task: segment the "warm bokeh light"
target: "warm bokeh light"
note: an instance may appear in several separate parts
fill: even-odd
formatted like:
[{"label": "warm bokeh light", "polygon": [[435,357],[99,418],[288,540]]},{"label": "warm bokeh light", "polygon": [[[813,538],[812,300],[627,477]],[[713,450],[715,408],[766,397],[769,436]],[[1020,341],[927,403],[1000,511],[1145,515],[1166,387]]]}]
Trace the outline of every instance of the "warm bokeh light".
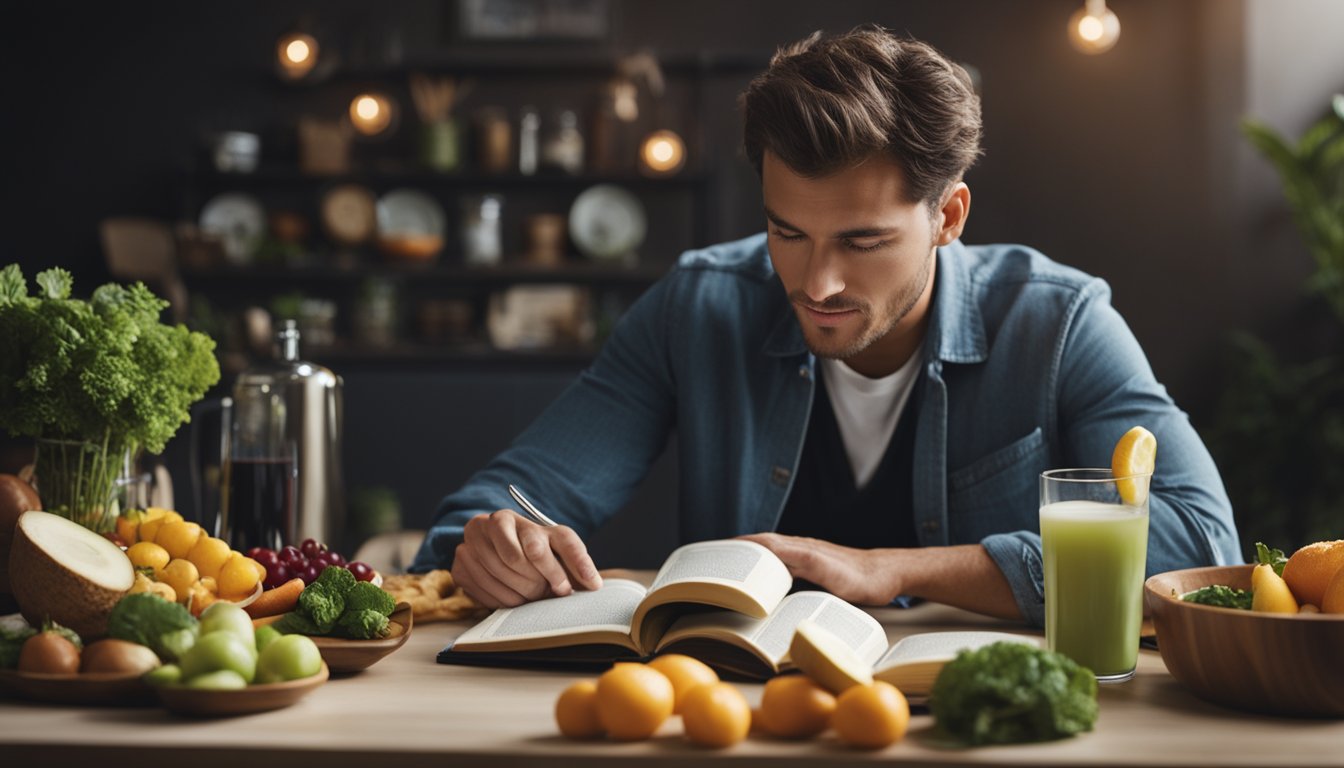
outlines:
[{"label": "warm bokeh light", "polygon": [[309,74],[317,64],[319,53],[318,42],[310,35],[296,32],[282,36],[277,45],[277,60],[279,71],[287,78],[293,80],[301,79]]},{"label": "warm bokeh light", "polygon": [[686,159],[686,147],[680,136],[669,130],[660,130],[648,135],[643,141],[640,152],[641,166],[645,172],[656,175],[672,174],[681,169]]},{"label": "warm bokeh light", "polygon": [[1104,0],[1087,0],[1084,6],[1074,13],[1069,22],[1069,36],[1074,47],[1087,54],[1099,54],[1111,49],[1117,43],[1120,32],[1120,24],[1118,18],[1105,4]]},{"label": "warm bokeh light", "polygon": [[364,135],[371,136],[381,133],[389,128],[394,117],[392,104],[385,95],[374,93],[365,93],[356,96],[351,102],[349,110],[350,119],[356,130]]}]

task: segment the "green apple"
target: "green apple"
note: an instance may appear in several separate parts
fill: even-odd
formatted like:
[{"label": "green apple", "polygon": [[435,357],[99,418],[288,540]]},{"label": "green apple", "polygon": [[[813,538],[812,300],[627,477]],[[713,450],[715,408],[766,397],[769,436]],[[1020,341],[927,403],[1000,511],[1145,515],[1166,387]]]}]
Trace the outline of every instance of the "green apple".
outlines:
[{"label": "green apple", "polygon": [[235,671],[229,670],[219,670],[193,677],[186,681],[185,686],[191,688],[209,690],[235,690],[247,688],[247,681]]},{"label": "green apple", "polygon": [[254,630],[251,618],[243,609],[231,603],[224,601],[218,601],[208,606],[200,615],[200,635],[204,635],[216,631],[226,631],[233,632],[249,646],[255,648]]},{"label": "green apple", "polygon": [[284,635],[268,644],[261,652],[257,665],[256,683],[271,683],[304,678],[317,674],[320,670],[322,661],[320,652],[316,645],[309,637],[302,635]]},{"label": "green apple", "polygon": [[142,678],[147,684],[155,686],[162,685],[171,685],[179,683],[182,677],[181,668],[175,664],[164,664],[144,674]]},{"label": "green apple", "polygon": [[222,670],[231,670],[243,678],[244,682],[251,682],[255,675],[256,667],[256,652],[251,643],[246,643],[233,632],[226,630],[216,630],[202,635],[196,643],[183,657],[180,664],[184,680],[190,681],[201,675]]},{"label": "green apple", "polygon": [[255,632],[255,643],[256,649],[259,653],[265,650],[266,647],[283,635],[271,626],[268,625],[257,628]]}]

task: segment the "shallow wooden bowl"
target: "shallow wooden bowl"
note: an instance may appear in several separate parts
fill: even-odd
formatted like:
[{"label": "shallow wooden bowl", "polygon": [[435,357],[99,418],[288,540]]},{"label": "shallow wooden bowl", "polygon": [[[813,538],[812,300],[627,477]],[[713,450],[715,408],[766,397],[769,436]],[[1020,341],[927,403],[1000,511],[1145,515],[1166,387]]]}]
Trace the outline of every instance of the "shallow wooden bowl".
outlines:
[{"label": "shallow wooden bowl", "polygon": [[1172,675],[1203,699],[1234,708],[1270,714],[1344,718],[1344,614],[1269,614],[1183,602],[1178,596],[1198,588],[1218,584],[1249,590],[1252,565],[1193,568],[1154,575],[1145,582],[1145,599],[1153,619],[1161,657]]},{"label": "shallow wooden bowl", "polygon": [[154,696],[149,686],[143,682],[139,673],[88,673],[67,675],[19,672],[7,669],[0,671],[0,690],[7,690],[32,700],[62,704],[87,705],[136,706],[152,704]]},{"label": "shallow wooden bowl", "polygon": [[236,690],[203,690],[174,685],[158,686],[155,690],[164,706],[175,713],[199,717],[233,716],[268,711],[290,706],[327,681],[330,673],[328,666],[323,663],[318,674],[302,679],[277,683],[252,685]]},{"label": "shallow wooden bowl", "polygon": [[409,638],[413,621],[410,603],[400,602],[389,617],[389,635],[383,638],[368,640],[356,640],[315,636],[311,638],[318,647],[322,657],[333,673],[351,673],[363,670],[401,647]]}]

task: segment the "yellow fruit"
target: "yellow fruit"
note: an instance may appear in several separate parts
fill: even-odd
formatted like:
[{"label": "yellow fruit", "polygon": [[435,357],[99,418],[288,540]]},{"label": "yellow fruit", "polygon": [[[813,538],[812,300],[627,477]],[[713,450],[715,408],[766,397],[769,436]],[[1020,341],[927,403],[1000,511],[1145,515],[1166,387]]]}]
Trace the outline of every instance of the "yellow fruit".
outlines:
[{"label": "yellow fruit", "polygon": [[1330,614],[1344,614],[1344,568],[1337,570],[1327,586],[1320,607],[1320,612]]},{"label": "yellow fruit", "polygon": [[1272,565],[1262,564],[1254,568],[1251,575],[1252,599],[1252,611],[1294,614],[1299,612],[1298,603],[1288,585],[1273,569]]},{"label": "yellow fruit", "polygon": [[179,598],[183,597],[189,594],[191,588],[199,579],[199,574],[196,566],[186,559],[174,559],[167,563],[158,579],[173,588]]},{"label": "yellow fruit", "polygon": [[598,717],[596,702],[597,685],[595,681],[587,680],[572,684],[562,692],[557,700],[555,708],[555,718],[561,734],[572,739],[593,739],[604,735],[604,730]]},{"label": "yellow fruit", "polygon": [[197,582],[191,586],[188,596],[189,599],[188,604],[189,610],[193,616],[199,617],[204,610],[211,604],[215,602],[219,599],[215,594],[208,590],[202,582]]},{"label": "yellow fruit", "polygon": [[641,664],[618,664],[598,677],[596,688],[596,699],[599,721],[610,736],[618,740],[637,740],[650,737],[672,713],[675,699],[674,688],[666,676],[656,670]]},{"label": "yellow fruit", "polygon": [[1284,567],[1282,577],[1298,601],[1323,607],[1324,596],[1332,578],[1344,567],[1344,540],[1314,542],[1292,553]]},{"label": "yellow fruit", "polygon": [[742,741],[749,733],[751,722],[751,709],[743,695],[732,685],[722,682],[697,685],[688,691],[683,700],[682,718],[686,737],[696,745],[714,748],[724,748]]},{"label": "yellow fruit", "polygon": [[146,517],[139,527],[138,534],[140,541],[156,541],[156,537],[160,527],[169,522],[179,522],[183,520],[182,516],[174,511],[163,510],[158,508],[148,508],[146,512]]},{"label": "yellow fruit", "polygon": [[789,675],[772,678],[765,685],[758,714],[759,724],[764,731],[774,736],[784,738],[808,738],[821,733],[829,727],[831,717],[836,707],[836,699],[832,694],[804,675]]},{"label": "yellow fruit", "polygon": [[172,558],[165,548],[155,543],[142,541],[133,544],[127,549],[126,554],[136,568],[152,568],[156,575],[167,565]]},{"label": "yellow fruit", "polygon": [[840,739],[849,745],[869,749],[883,748],[901,739],[907,730],[910,717],[908,702],[898,689],[883,681],[876,681],[870,685],[851,687],[838,697],[832,723]]},{"label": "yellow fruit", "polygon": [[1150,478],[1155,469],[1155,459],[1157,444],[1155,436],[1148,430],[1140,426],[1135,426],[1123,435],[1116,444],[1113,450],[1111,469],[1122,501],[1130,505],[1142,505],[1147,499]]},{"label": "yellow fruit", "polygon": [[719,677],[712,669],[699,660],[680,654],[668,654],[657,657],[649,662],[648,666],[664,674],[673,685],[675,696],[673,714],[680,714],[685,696],[691,689],[700,685],[710,684],[719,682]]},{"label": "yellow fruit", "polygon": [[139,525],[144,518],[144,512],[140,510],[128,510],[116,519],[116,531],[119,537],[129,545],[137,541]]},{"label": "yellow fruit", "polygon": [[217,596],[218,594],[218,587],[216,579],[212,577],[203,577],[198,582],[201,587],[207,591]]},{"label": "yellow fruit", "polygon": [[156,534],[154,541],[168,551],[173,559],[187,559],[189,553],[202,536],[202,530],[200,525],[194,522],[178,521],[171,521],[161,525]]},{"label": "yellow fruit", "polygon": [[264,566],[254,559],[248,557],[247,559],[257,573],[259,581],[264,581],[267,576],[267,572]]},{"label": "yellow fruit", "polygon": [[239,599],[251,594],[261,580],[256,567],[259,563],[240,554],[235,553],[220,569],[216,579],[220,596],[229,599]]},{"label": "yellow fruit", "polygon": [[194,563],[203,577],[217,578],[221,568],[234,554],[226,541],[220,539],[202,535],[187,555],[187,559]]}]

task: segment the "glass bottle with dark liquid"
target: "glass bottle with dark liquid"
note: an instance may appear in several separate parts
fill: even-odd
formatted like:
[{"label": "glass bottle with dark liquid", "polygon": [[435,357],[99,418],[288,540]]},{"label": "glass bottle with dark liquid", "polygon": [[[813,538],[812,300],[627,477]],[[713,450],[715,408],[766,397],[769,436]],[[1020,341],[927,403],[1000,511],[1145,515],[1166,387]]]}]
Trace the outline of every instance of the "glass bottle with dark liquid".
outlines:
[{"label": "glass bottle with dark liquid", "polygon": [[227,469],[226,502],[229,506],[228,523],[228,540],[233,550],[242,551],[258,546],[278,550],[285,545],[284,532],[293,529],[295,464],[292,458],[292,457],[233,459]]}]

